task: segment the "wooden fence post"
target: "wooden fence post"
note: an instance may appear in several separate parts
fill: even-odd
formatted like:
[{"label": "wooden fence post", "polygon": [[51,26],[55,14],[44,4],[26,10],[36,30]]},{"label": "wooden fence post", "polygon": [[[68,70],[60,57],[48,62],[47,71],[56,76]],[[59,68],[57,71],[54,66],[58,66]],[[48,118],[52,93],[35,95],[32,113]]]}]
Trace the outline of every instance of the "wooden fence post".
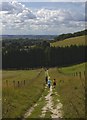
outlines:
[{"label": "wooden fence post", "polygon": [[85,76],[85,70],[84,72],[84,78]]},{"label": "wooden fence post", "polygon": [[25,79],[24,81],[24,86],[25,84]]},{"label": "wooden fence post", "polygon": [[20,85],[19,80],[18,82],[18,88]]},{"label": "wooden fence post", "polygon": [[13,81],[13,85],[15,89],[15,81]]},{"label": "wooden fence post", "polygon": [[76,76],[78,76],[78,73],[76,71]]},{"label": "wooden fence post", "polygon": [[6,86],[8,86],[8,80],[6,80]]},{"label": "wooden fence post", "polygon": [[81,79],[81,72],[79,72],[79,75]]}]

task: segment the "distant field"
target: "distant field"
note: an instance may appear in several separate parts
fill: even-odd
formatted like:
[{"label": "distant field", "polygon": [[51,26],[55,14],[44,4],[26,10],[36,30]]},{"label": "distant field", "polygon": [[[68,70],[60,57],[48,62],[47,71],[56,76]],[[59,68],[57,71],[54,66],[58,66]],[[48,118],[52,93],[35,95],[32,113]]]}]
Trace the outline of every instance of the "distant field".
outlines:
[{"label": "distant field", "polygon": [[60,68],[59,70],[66,74],[69,73],[67,74],[72,74],[74,72],[75,73],[76,72],[80,72],[81,70],[81,72],[85,71],[85,68],[87,63],[81,63],[83,64],[72,65],[74,66]]},{"label": "distant field", "polygon": [[[7,118],[14,118],[19,116],[20,117],[24,114],[26,110],[30,107],[38,100],[42,93],[44,88],[44,70],[42,69],[37,69],[35,70],[26,70],[10,71],[3,71],[3,78],[2,82],[3,88],[2,92],[3,94],[3,119],[4,117]],[[15,79],[15,86],[14,88],[13,82]],[[6,84],[6,80],[8,80],[8,85]],[[25,86],[24,83],[24,79],[25,81]],[[18,82],[19,80],[19,84],[18,86]]]},{"label": "distant field", "polygon": [[[58,68],[51,68],[50,71],[50,76],[52,81],[55,78],[57,82],[57,85],[56,90],[60,96],[62,104],[63,104],[63,112],[64,118],[84,118],[85,116],[85,78],[84,74],[85,68],[85,63],[81,64],[69,67],[60,68],[56,69]],[[73,73],[76,73],[77,71],[77,76],[74,76]],[[79,72],[81,72],[81,77],[80,79]]]},{"label": "distant field", "polygon": [[20,80],[18,81],[23,80],[29,80],[33,78],[38,75],[38,73],[42,70],[40,69],[36,70],[16,70],[10,71],[12,70],[8,71],[8,70],[2,72],[3,76],[3,81],[6,80],[12,81],[13,80]]},{"label": "distant field", "polygon": [[87,35],[85,36],[74,37],[72,38],[66,39],[62,41],[58,41],[50,44],[52,45],[50,46],[53,46],[58,47],[56,46],[63,47],[73,45],[78,45],[76,46],[81,45],[85,45],[85,37],[87,37]]}]

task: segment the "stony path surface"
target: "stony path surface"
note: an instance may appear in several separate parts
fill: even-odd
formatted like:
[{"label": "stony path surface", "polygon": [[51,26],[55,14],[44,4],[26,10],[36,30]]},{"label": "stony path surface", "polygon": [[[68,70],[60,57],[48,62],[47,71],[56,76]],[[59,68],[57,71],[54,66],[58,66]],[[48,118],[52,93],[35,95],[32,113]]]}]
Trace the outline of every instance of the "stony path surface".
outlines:
[{"label": "stony path surface", "polygon": [[54,118],[62,118],[62,113],[61,108],[62,110],[62,105],[59,100],[58,98],[57,102],[58,101],[57,107],[56,105],[56,108],[52,107],[54,106],[54,102],[52,96],[53,92],[52,87],[51,85],[50,90],[48,94],[45,98],[45,99],[47,102],[45,103],[47,103],[42,109],[42,114],[43,115],[39,116],[44,118],[46,114],[47,111],[50,111],[51,113],[51,117]]},{"label": "stony path surface", "polygon": [[30,116],[34,109],[37,105],[37,103],[33,106],[25,113],[24,118],[28,118]]},{"label": "stony path surface", "polygon": [[[54,106],[55,102],[54,104],[55,101],[53,101],[53,97],[52,94],[54,94],[58,96],[58,94],[56,93],[58,92],[53,93],[53,89],[51,85],[50,89],[47,88],[47,86],[45,86],[45,90],[49,90],[47,91],[48,93],[45,97],[44,95],[46,103],[42,108],[41,111],[41,115],[39,115],[40,118],[44,118],[46,114],[46,113],[48,110],[51,114],[51,118],[62,118],[62,106],[63,106],[60,101],[59,98],[60,97],[57,97],[57,101],[56,99],[57,103],[55,109]],[[28,118],[32,113],[37,106],[39,105],[38,102],[33,106],[25,113],[24,118]],[[39,102],[41,99],[40,97]]]},{"label": "stony path surface", "polygon": [[[31,115],[37,106],[39,106],[39,102],[42,100],[43,96],[45,101],[44,102],[45,104],[44,105],[42,104],[41,110],[41,114],[38,116],[41,118],[45,118],[46,117],[46,113],[49,111],[51,119],[52,118],[62,118],[62,106],[63,106],[60,101],[59,98],[59,96],[57,92],[54,93],[54,91],[51,85],[50,90],[46,84],[44,91],[46,91],[47,94],[44,96],[42,93],[42,95],[35,105],[33,106],[25,113],[24,118],[28,118],[30,115],[31,117]],[[56,97],[55,98],[57,102],[55,107],[55,100],[53,98],[53,93]],[[36,117],[37,117],[37,115],[33,116]],[[49,78],[49,73],[48,76]]]}]

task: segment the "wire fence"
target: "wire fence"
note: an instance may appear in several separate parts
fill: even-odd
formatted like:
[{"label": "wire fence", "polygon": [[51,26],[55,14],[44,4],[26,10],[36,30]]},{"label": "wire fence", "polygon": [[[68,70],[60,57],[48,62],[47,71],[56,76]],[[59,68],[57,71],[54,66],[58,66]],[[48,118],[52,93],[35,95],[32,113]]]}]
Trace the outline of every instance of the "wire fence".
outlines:
[{"label": "wire fence", "polygon": [[[63,75],[67,77],[69,77],[73,80],[74,79],[78,79],[79,80],[81,84],[79,85],[83,86],[80,88],[82,89],[80,93],[80,97],[78,94],[78,92],[76,92],[76,95],[74,90],[74,94],[72,89],[72,96],[69,101],[70,106],[73,108],[74,112],[75,113],[77,117],[79,117],[81,113],[79,112],[81,112],[78,108],[78,106],[81,106],[81,108],[84,112],[84,117],[85,115],[85,84],[86,72],[84,71],[74,71],[70,73],[64,73],[62,70],[58,69],[58,73],[60,73],[62,77],[62,75]],[[60,87],[63,83],[65,83],[64,79],[61,79],[59,83]],[[74,98],[78,98],[77,99],[76,103],[74,102]],[[74,89],[79,89],[77,87]],[[77,105],[78,104],[80,105]]]},{"label": "wire fence", "polygon": [[73,72],[69,73],[64,73],[63,71],[58,69],[58,72],[63,75],[74,76],[75,77],[79,77],[81,80],[81,78],[85,78],[86,76],[86,75],[85,71],[80,71],[76,72],[76,71],[72,73]]},{"label": "wire fence", "polygon": [[38,75],[31,79],[27,80],[26,79],[24,80],[4,80],[3,85],[4,87],[8,87],[19,88],[23,87],[27,85],[35,80],[41,75],[42,71],[42,69],[38,74]]}]

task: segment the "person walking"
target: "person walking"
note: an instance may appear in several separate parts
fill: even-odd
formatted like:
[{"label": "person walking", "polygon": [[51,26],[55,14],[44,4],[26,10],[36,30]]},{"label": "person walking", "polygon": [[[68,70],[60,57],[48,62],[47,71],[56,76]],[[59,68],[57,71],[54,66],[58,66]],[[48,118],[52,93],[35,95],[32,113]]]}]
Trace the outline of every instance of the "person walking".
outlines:
[{"label": "person walking", "polygon": [[48,85],[49,89],[51,85],[51,81],[49,76],[48,78]]},{"label": "person walking", "polygon": [[48,70],[47,68],[45,71],[45,80],[47,85],[48,79],[48,75],[49,77]]},{"label": "person walking", "polygon": [[54,78],[53,83],[54,89],[56,86],[56,78],[55,80]]}]

